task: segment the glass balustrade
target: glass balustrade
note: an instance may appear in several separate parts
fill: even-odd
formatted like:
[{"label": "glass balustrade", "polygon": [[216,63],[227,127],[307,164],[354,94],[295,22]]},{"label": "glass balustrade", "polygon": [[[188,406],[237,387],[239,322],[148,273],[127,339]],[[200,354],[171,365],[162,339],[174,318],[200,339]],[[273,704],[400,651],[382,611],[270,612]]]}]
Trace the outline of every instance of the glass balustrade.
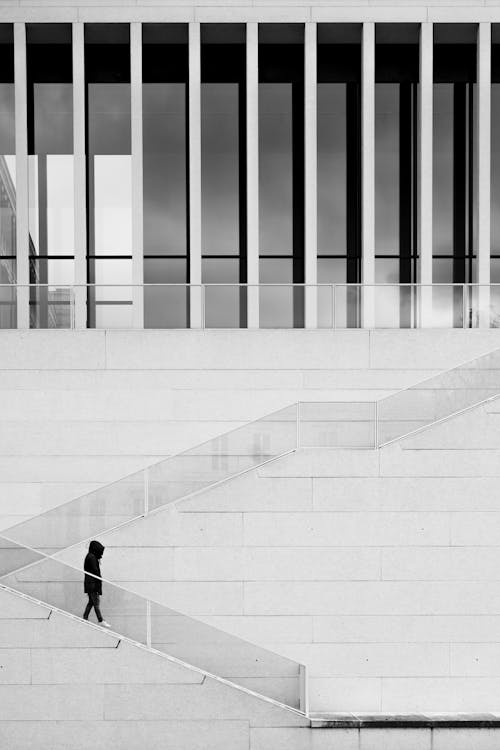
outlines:
[{"label": "glass balustrade", "polygon": [[16,328],[19,306],[29,305],[30,328],[69,328],[80,327],[112,329],[129,329],[137,326],[139,320],[145,329],[228,328],[246,328],[249,321],[260,328],[304,328],[307,309],[315,318],[306,325],[323,329],[338,329],[372,327],[384,329],[419,328],[457,328],[498,327],[500,323],[500,285],[450,284],[419,285],[413,284],[321,284],[317,285],[264,283],[259,285],[233,284],[210,284],[196,285],[172,284],[92,284],[63,286],[36,284],[27,286],[12,284],[0,285],[0,329]]},{"label": "glass balustrade", "polygon": [[[302,668],[300,664],[139,595],[113,583],[103,580],[103,595],[101,601],[102,612],[114,632],[210,673],[296,709],[300,709]],[[80,618],[88,601],[83,588],[84,571],[52,558],[47,558],[34,551],[22,547],[0,537],[0,583],[8,587]],[[27,566],[6,574],[13,563]],[[92,611],[89,619],[95,622],[95,615]]]},{"label": "glass balustrade", "polygon": [[357,448],[374,448],[376,444],[376,406],[374,402],[334,402],[326,403],[300,402],[299,414],[300,447]]},{"label": "glass balustrade", "polygon": [[378,419],[378,445],[386,443],[490,398],[500,394],[500,351],[494,351],[448,371],[435,376],[379,401],[377,405]]},{"label": "glass balustrade", "polygon": [[294,404],[203,443],[142,470],[16,525],[3,532],[13,541],[50,554],[109,530],[131,520],[252,468],[295,449],[297,438],[297,405]]}]

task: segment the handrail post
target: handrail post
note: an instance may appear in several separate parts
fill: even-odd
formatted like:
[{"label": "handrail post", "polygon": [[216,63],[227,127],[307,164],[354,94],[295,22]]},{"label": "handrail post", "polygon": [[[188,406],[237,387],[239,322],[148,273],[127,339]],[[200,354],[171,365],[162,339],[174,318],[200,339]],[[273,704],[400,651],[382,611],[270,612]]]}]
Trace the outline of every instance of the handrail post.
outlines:
[{"label": "handrail post", "polygon": [[307,667],[303,664],[299,664],[299,708],[307,717],[309,714],[309,696],[307,676]]},{"label": "handrail post", "polygon": [[148,598],[146,601],[146,645],[151,649],[152,642],[151,619],[151,602]]},{"label": "handrail post", "polygon": [[144,516],[147,516],[149,512],[149,468],[145,468],[143,473],[144,479]]},{"label": "handrail post", "polygon": [[332,292],[332,299],[331,297],[332,305],[332,329],[335,330],[335,301],[336,293],[335,284],[331,284]]},{"label": "handrail post", "polygon": [[378,401],[375,401],[375,423],[374,427],[375,449],[378,449],[379,445],[379,416]]}]

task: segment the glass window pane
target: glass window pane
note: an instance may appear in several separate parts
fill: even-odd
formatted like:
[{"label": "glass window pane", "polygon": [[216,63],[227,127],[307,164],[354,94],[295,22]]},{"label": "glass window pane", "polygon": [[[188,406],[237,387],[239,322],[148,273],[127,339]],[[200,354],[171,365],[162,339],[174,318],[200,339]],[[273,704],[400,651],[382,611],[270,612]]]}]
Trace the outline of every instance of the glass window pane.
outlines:
[{"label": "glass window pane", "polygon": [[164,283],[169,284],[185,284],[187,280],[187,263],[186,259],[170,258],[146,258],[144,261],[144,282],[160,284]]},{"label": "glass window pane", "polygon": [[[500,254],[500,83],[492,83],[491,90],[491,253]],[[493,271],[493,260],[492,262],[492,273]]]},{"label": "glass window pane", "polygon": [[259,264],[260,270],[260,283],[293,283],[293,261],[290,259],[261,259]]},{"label": "glass window pane", "polygon": [[35,83],[33,87],[34,107],[34,152],[38,154],[73,154],[73,87],[71,83]]},{"label": "glass window pane", "polygon": [[130,154],[131,148],[131,112],[130,85],[126,83],[89,83],[88,88],[88,146],[90,154]]},{"label": "glass window pane", "polygon": [[73,156],[56,154],[57,155],[29,155],[29,222],[31,250],[40,256],[53,255],[74,255],[74,163]]},{"label": "glass window pane", "polygon": [[293,166],[292,143],[292,83],[259,83],[259,197],[260,215],[259,226],[261,255],[278,254],[293,255]]},{"label": "glass window pane", "polygon": [[173,254],[185,255],[187,251],[186,150],[186,83],[143,83],[143,142],[144,146],[143,163],[144,185],[144,255],[156,254],[161,255]]},{"label": "glass window pane", "polygon": [[211,283],[239,283],[239,259],[227,259],[203,258],[202,263],[202,283],[210,284]]},{"label": "glass window pane", "polygon": [[346,255],[347,192],[346,175],[346,84],[338,83],[320,83],[317,88],[318,104],[318,120],[317,124],[318,154],[318,253]]},{"label": "glass window pane", "polygon": [[[0,155],[0,258],[5,257],[15,258],[16,254],[16,208],[15,155]],[[14,275],[11,282],[15,281]]]},{"label": "glass window pane", "polygon": [[202,148],[201,166],[202,174],[202,250],[204,254],[228,254],[237,255],[239,251],[239,88],[237,83],[203,83],[201,89],[202,120],[201,124]]},{"label": "glass window pane", "polygon": [[453,254],[453,98],[453,84],[434,84],[434,115],[433,150],[433,255]]},{"label": "glass window pane", "polygon": [[5,155],[8,154],[15,155],[15,115],[14,92],[14,83],[0,83],[0,153]]},{"label": "glass window pane", "polygon": [[95,309],[95,328],[125,329],[132,327],[132,305],[105,305],[97,303]]},{"label": "glass window pane", "polygon": [[188,327],[189,315],[189,289],[185,285],[159,286],[145,287],[144,292],[144,301],[145,305],[144,320],[144,324],[145,328],[184,328]]},{"label": "glass window pane", "polygon": [[342,284],[346,283],[346,267],[347,263],[345,258],[318,258],[318,283],[338,283]]},{"label": "glass window pane", "polygon": [[94,159],[94,243],[95,255],[130,255],[132,251],[132,185],[131,160],[130,156],[120,155],[96,155]]},{"label": "glass window pane", "polygon": [[399,213],[400,209],[399,194],[400,165],[399,160],[399,83],[377,83],[375,87],[375,238],[376,254],[383,254],[399,255]]}]

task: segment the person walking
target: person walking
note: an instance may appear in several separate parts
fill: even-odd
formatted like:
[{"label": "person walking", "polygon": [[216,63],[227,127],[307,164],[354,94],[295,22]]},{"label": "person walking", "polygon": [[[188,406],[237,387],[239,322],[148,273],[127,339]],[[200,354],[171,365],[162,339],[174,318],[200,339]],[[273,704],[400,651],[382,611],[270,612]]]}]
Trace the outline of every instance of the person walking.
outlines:
[{"label": "person walking", "polygon": [[84,565],[85,576],[84,581],[84,591],[88,596],[88,602],[82,619],[87,620],[93,607],[98,620],[103,627],[110,628],[110,624],[103,619],[100,609],[100,597],[102,594],[102,584],[100,566],[100,559],[102,558],[105,547],[99,541],[91,540],[88,553],[85,558]]}]

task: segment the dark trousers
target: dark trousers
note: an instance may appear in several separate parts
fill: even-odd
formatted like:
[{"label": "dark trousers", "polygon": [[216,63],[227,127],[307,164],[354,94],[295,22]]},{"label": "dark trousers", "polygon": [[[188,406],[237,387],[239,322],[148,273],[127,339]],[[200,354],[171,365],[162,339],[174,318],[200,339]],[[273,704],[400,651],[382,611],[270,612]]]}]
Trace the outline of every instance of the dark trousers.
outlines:
[{"label": "dark trousers", "polygon": [[97,592],[89,592],[88,595],[89,600],[84,613],[83,617],[86,621],[91,613],[92,608],[94,608],[98,621],[101,622],[104,620],[101,613],[99,604],[100,596]]}]

